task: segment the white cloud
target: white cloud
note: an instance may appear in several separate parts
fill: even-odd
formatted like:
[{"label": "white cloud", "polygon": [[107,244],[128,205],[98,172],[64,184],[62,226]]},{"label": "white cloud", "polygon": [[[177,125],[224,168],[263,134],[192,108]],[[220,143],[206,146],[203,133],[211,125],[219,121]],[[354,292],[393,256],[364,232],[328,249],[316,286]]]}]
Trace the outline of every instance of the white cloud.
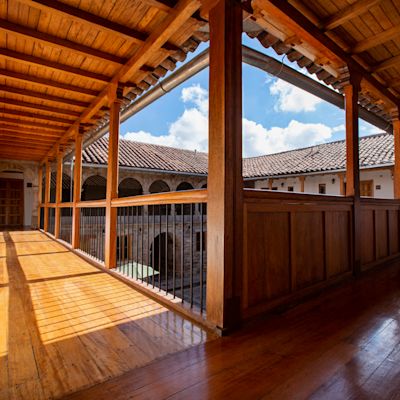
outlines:
[{"label": "white cloud", "polygon": [[[166,135],[158,136],[146,131],[129,132],[123,137],[126,139],[164,145],[186,149],[202,151],[208,151],[208,92],[198,84],[182,89],[181,99],[185,103],[192,103],[191,107],[185,109],[181,116],[171,124]],[[273,153],[322,143],[330,139],[333,133],[341,127],[331,128],[321,123],[303,123],[296,120],[291,120],[287,127],[273,127],[269,129],[251,120],[243,118],[243,155],[247,157]]]},{"label": "white cloud", "polygon": [[292,112],[298,113],[301,112],[310,112],[315,111],[317,105],[323,102],[321,99],[301,89],[282,80],[277,79],[270,87],[270,94],[278,96],[278,100],[275,106],[275,111]]}]

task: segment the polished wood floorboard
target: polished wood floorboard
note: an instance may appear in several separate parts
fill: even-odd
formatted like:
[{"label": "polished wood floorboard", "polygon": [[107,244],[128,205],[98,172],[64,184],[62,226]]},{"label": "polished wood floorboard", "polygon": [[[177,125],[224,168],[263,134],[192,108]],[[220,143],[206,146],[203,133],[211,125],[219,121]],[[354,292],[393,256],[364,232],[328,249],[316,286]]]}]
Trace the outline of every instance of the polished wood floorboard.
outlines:
[{"label": "polished wood floorboard", "polygon": [[400,265],[391,265],[368,273],[356,280],[326,291],[321,295],[291,309],[270,316],[262,321],[256,321],[235,334],[200,345],[178,354],[174,354],[99,385],[72,395],[67,400],[178,399],[236,399],[240,400],[257,399],[291,400],[302,399],[335,399],[339,400],[350,399],[400,399]]},{"label": "polished wood floorboard", "polygon": [[143,295],[109,274],[93,266],[43,234],[36,231],[0,231],[0,400],[19,399],[40,400],[60,397],[146,365],[157,359],[203,343],[213,337],[192,323]]}]

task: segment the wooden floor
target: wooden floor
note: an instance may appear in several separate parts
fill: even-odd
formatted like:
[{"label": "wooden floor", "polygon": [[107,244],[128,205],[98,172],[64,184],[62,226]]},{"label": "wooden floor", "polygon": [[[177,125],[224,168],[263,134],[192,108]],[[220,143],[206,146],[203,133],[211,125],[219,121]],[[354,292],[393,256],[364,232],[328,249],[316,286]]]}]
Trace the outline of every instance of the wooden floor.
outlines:
[{"label": "wooden floor", "polygon": [[0,400],[23,399],[36,400],[61,397],[67,394],[109,379],[145,365],[170,353],[175,353],[205,342],[209,337],[206,332],[106,273],[94,267],[43,234],[33,231],[0,232]]},{"label": "wooden floor", "polygon": [[263,399],[285,400],[308,399],[377,399],[400,399],[400,264],[369,273],[357,281],[334,289],[289,311],[272,316],[262,322],[256,322],[239,333],[204,344],[166,358],[107,382],[70,396],[68,400],[135,399],[236,399],[240,400]]}]

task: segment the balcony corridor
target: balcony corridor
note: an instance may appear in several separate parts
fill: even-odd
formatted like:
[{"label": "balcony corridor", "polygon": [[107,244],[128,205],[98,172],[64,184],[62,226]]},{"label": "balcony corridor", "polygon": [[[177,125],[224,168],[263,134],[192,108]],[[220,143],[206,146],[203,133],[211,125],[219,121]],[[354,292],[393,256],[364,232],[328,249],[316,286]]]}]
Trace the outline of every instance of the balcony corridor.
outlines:
[{"label": "balcony corridor", "polygon": [[35,231],[0,232],[0,399],[39,399],[57,398],[104,381],[145,365],[170,353],[174,353],[205,342],[211,335],[108,274],[96,268],[43,234]]}]

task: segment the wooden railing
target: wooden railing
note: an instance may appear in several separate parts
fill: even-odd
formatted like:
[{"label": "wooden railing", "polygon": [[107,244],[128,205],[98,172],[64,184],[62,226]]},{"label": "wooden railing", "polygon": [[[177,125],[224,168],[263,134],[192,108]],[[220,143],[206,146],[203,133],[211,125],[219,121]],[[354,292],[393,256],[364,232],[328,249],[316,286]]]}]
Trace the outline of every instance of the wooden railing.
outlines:
[{"label": "wooden railing", "polygon": [[352,273],[352,199],[341,197],[285,193],[251,190],[244,190],[244,262],[242,307],[244,318],[249,317],[310,292],[340,278]]},{"label": "wooden railing", "polygon": [[377,264],[399,255],[400,250],[399,243],[399,229],[400,205],[398,200],[375,199],[361,198],[361,228],[360,232],[361,236],[360,240],[361,246],[361,265],[363,270],[367,269]]}]

